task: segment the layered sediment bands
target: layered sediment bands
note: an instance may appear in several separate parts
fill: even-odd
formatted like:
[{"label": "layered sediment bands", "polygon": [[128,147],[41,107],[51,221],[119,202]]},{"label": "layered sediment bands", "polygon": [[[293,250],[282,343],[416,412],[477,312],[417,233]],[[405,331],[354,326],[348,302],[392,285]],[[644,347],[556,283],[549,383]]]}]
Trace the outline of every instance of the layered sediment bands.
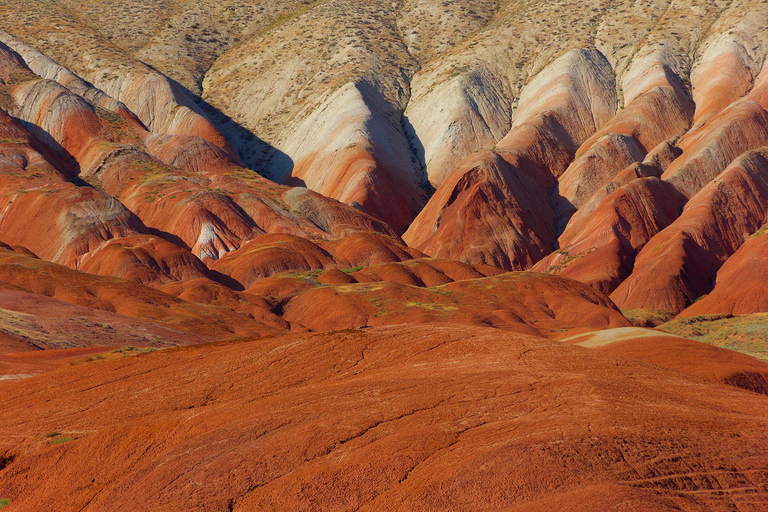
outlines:
[{"label": "layered sediment bands", "polygon": [[[568,219],[562,234],[559,238],[558,245],[562,247],[567,244],[584,229],[585,225],[589,223],[595,211],[607,197],[619,188],[630,183],[636,179],[661,176],[665,167],[680,154],[680,150],[674,146],[668,141],[664,141],[651,151],[642,162],[631,164],[595,191],[585,203]],[[561,217],[558,225],[561,226],[566,219]]]},{"label": "layered sediment bands", "polygon": [[766,358],[768,227],[768,4],[762,0],[559,0],[555,2],[476,0],[195,0],[0,0],[0,88],[0,507],[11,499],[9,510],[377,510],[461,510],[679,512],[768,510],[768,365],[727,348]]},{"label": "layered sediment bands", "polygon": [[560,239],[560,248],[537,263],[532,269],[575,279],[590,285],[608,295],[626,278],[631,274],[637,254],[655,235],[672,223],[685,203],[685,197],[675,190],[673,186],[654,177],[636,179],[616,190],[605,198],[589,217],[588,221],[579,232],[565,232]]},{"label": "layered sediment bands", "polygon": [[550,191],[571,160],[576,149],[596,128],[609,119],[615,108],[615,89],[609,85],[612,79],[610,65],[597,50],[568,52],[539,75],[524,91],[509,134],[499,144],[499,152],[480,152],[466,159],[437,190],[403,237],[406,242],[433,257],[457,259],[473,263],[485,263],[509,269],[526,269],[550,251],[555,239],[556,215],[550,200]]},{"label": "layered sediment bands", "polygon": [[304,186],[357,208],[387,222],[398,232],[404,231],[427,200],[421,185],[421,171],[410,151],[400,123],[400,114],[393,109],[373,86],[364,82],[356,82],[344,85],[289,132],[281,149],[291,159],[274,159],[270,174],[274,180],[288,184]]},{"label": "layered sediment bands", "polygon": [[768,311],[768,291],[765,285],[768,279],[768,229],[764,226],[744,242],[744,243],[722,266],[717,273],[714,288],[710,293],[681,312],[680,316],[691,316],[722,313],[726,314],[741,315]]},{"label": "layered sediment bands", "polygon": [[[125,211],[134,224],[128,229],[102,232],[98,239],[76,248],[74,257],[61,247],[66,256],[55,260],[77,268],[80,263],[79,257],[94,250],[101,241],[153,233],[166,239],[149,238],[138,243],[119,241],[88,256],[88,270],[98,273],[126,272],[118,275],[154,285],[209,276],[207,270],[192,254],[211,261],[239,247],[244,241],[267,231],[325,238],[348,235],[358,230],[373,230],[394,236],[388,225],[343,204],[304,189],[292,189],[278,185],[240,168],[222,149],[197,136],[152,134],[129,111],[127,115],[116,114],[92,105],[58,83],[36,77],[16,52],[3,46],[4,76],[13,76],[12,84],[2,84],[11,91],[14,111],[46,142],[45,146],[30,137],[24,140],[67,162],[68,176],[87,180],[99,189],[84,188],[79,194],[90,194],[88,201],[109,202],[109,208],[94,206],[94,213],[127,206],[131,211]],[[74,89],[86,87],[74,76],[40,55],[34,55],[33,61],[43,71],[55,74],[77,85]],[[40,245],[61,242],[59,236],[31,243],[45,258],[54,257]],[[51,167],[52,180],[67,189],[77,190]],[[8,212],[18,218],[8,224],[21,220],[19,209]],[[108,226],[111,213],[100,217]],[[18,204],[27,205],[32,195]],[[86,88],[88,95],[96,89]]]},{"label": "layered sediment bands", "polygon": [[558,194],[554,199],[558,209],[560,226],[565,226],[572,215],[583,206],[608,183],[630,164],[642,161],[649,150],[656,148],[665,141],[681,136],[690,126],[693,108],[689,93],[667,63],[673,58],[663,51],[656,51],[636,60],[624,76],[623,91],[626,108],[621,110],[584,143],[577,153],[577,157],[559,179]]},{"label": "layered sediment bands", "polygon": [[199,257],[217,259],[221,254],[239,247],[240,241],[251,237],[256,227],[254,223],[232,200],[229,196],[209,188],[203,176],[185,175],[177,169],[173,169],[143,153],[127,149],[113,153],[100,167],[92,178],[109,194],[118,199],[134,212],[149,227],[176,238]]},{"label": "layered sediment bands", "polygon": [[[0,147],[2,151],[0,162],[2,201],[0,224],[0,237],[8,244],[25,246],[41,257],[75,267],[80,258],[110,238],[139,234],[144,227],[137,218],[121,204],[100,191],[86,187],[77,187],[71,183],[39,153],[32,148],[33,137],[5,113],[0,110]],[[34,224],[35,230],[30,229],[30,224]]]},{"label": "layered sediment bands", "polygon": [[529,137],[539,131],[544,141],[537,152],[531,152],[530,158],[540,165],[549,169],[556,176],[560,176],[567,166],[567,162],[553,160],[551,155],[546,154],[547,149],[555,149],[549,139],[556,139],[563,151],[572,153],[590,136],[613,116],[616,110],[616,94],[611,66],[604,56],[593,47],[568,52],[541,71],[521,92],[518,107],[514,114],[511,132],[498,144],[500,148],[516,150],[533,145]]},{"label": "layered sediment bands", "polygon": [[694,195],[713,179],[737,157],[745,152],[764,146],[768,141],[765,128],[768,124],[768,112],[765,108],[768,104],[768,73],[764,70],[756,80],[754,87],[747,95],[731,104],[709,120],[705,125],[683,137],[678,145],[684,152],[665,172],[663,178],[672,183],[690,198]]},{"label": "layered sediment bands", "polygon": [[633,137],[611,132],[596,140],[583,154],[572,163],[559,180],[558,193],[565,201],[565,207],[571,211],[581,208],[605,182],[612,179],[618,171],[642,160],[644,156],[644,151]]},{"label": "layered sediment bands", "polygon": [[31,146],[35,142],[32,136],[5,114],[0,112],[0,174],[3,178],[0,187],[0,238],[11,244],[26,247],[39,257],[96,274],[123,277],[154,285],[208,275],[207,270],[201,262],[189,252],[169,242],[149,235],[149,231],[139,218],[112,197],[92,187],[74,185]]},{"label": "layered sediment bands", "polygon": [[226,139],[201,112],[199,108],[178,85],[159,73],[146,69],[117,69],[111,70],[95,82],[105,93],[125,104],[142,122],[150,130],[156,133],[199,137],[218,147],[233,159],[237,160],[237,154]]},{"label": "layered sediment bands", "polygon": [[93,108],[86,101],[55,82],[44,80],[30,80],[11,88],[13,98],[20,107],[11,111],[14,115],[23,120],[35,136],[51,148],[75,159],[81,167],[92,165],[100,159],[108,149],[101,142],[108,142],[106,128]]},{"label": "layered sediment bands", "polygon": [[700,59],[701,64],[696,67],[691,74],[691,81],[693,92],[693,99],[696,105],[696,111],[694,116],[692,129],[696,130],[734,102],[747,94],[751,89],[755,76],[753,76],[754,58],[747,49],[744,42],[738,41],[725,34],[720,34],[707,41],[705,50]]},{"label": "layered sediment bands", "polygon": [[214,174],[221,173],[234,169],[241,168],[234,159],[219,147],[204,139],[196,136],[174,135],[153,134],[146,137],[144,142],[149,153],[161,161],[171,166],[194,173],[210,173]]},{"label": "layered sediment bands", "polygon": [[35,74],[44,79],[54,81],[65,87],[75,94],[81,97],[90,103],[114,112],[127,113],[126,107],[100,90],[90,85],[68,69],[60,65],[41,52],[26,44],[0,29],[0,41],[9,48],[16,52],[23,61]]},{"label": "layered sediment bands", "polygon": [[[527,268],[549,252],[549,247],[554,239],[554,226],[556,218],[547,194],[540,191],[554,183],[550,175],[513,155],[482,151],[467,158],[438,189],[403,237],[408,244],[433,257],[444,259],[457,259],[463,262],[488,264],[508,269],[520,269]],[[538,191],[528,194],[525,190]]]},{"label": "layered sediment bands", "polygon": [[281,199],[290,211],[297,212],[298,216],[295,222],[304,219],[325,233],[334,237],[344,237],[355,231],[373,231],[391,236],[396,236],[392,228],[384,222],[363,213],[356,209],[326,197],[302,187],[286,188],[281,195]]},{"label": "layered sediment bands", "polygon": [[94,104],[128,118],[132,121],[138,120],[152,132],[167,134],[199,137],[218,147],[236,161],[238,156],[229,143],[202,114],[199,108],[178,84],[159,73],[136,61],[127,66],[125,62],[109,64],[99,69],[91,69],[91,63],[87,63],[88,79],[97,87],[92,87],[66,68],[53,61],[18,39],[4,32],[0,32],[0,40],[19,53],[36,74],[44,78],[56,81],[77,95]]},{"label": "layered sediment bands", "polygon": [[339,240],[327,241],[317,240],[313,241],[293,235],[273,234],[259,236],[250,240],[239,249],[224,256],[212,265],[212,269],[230,276],[247,289],[260,279],[287,272],[301,273],[311,271],[327,269],[358,269],[382,263],[397,262],[423,256],[420,252],[404,246],[394,239],[377,233],[356,232]]},{"label": "layered sediment bands", "polygon": [[[457,76],[432,88],[431,77],[415,76],[412,86],[414,96],[405,112],[405,118],[410,127],[405,133],[411,138],[415,153],[425,168],[429,183],[437,189],[461,161],[480,148],[490,148],[503,138],[510,128],[512,107],[509,103],[509,87],[504,85],[503,79],[483,67]],[[430,89],[426,94],[423,89]]]},{"label": "layered sediment bands", "polygon": [[768,143],[768,136],[764,128],[768,125],[768,112],[758,103],[750,100],[748,96],[724,110],[703,127],[680,142],[679,146],[683,151],[682,155],[670,165],[663,175],[664,179],[672,184],[688,197],[692,197],[731,163],[736,158],[746,151],[758,148]]},{"label": "layered sediment bands", "polygon": [[[22,252],[15,252],[0,248],[0,289],[25,292],[50,298],[85,309],[104,311],[127,317],[177,331],[177,337],[187,338],[187,343],[209,341],[213,339],[229,339],[243,335],[254,336],[272,334],[285,328],[285,323],[270,312],[269,305],[253,300],[248,311],[211,304],[204,304],[184,300],[147,286],[123,279],[99,276],[78,271],[33,257]],[[254,319],[254,308],[263,310],[258,320]],[[206,279],[209,287],[214,289],[220,285]],[[179,336],[178,330],[193,336]]]},{"label": "layered sediment bands", "polygon": [[142,284],[158,286],[172,282],[186,281],[203,278],[211,278],[211,274],[203,263],[189,251],[156,236],[136,236],[123,238],[113,238],[87,254],[80,262],[78,270],[89,273],[106,276],[115,276]]},{"label": "layered sediment bands", "polygon": [[679,218],[650,241],[638,255],[633,272],[610,296],[623,309],[650,309],[679,312],[712,289],[712,280],[723,262],[735,252],[746,239],[764,223],[768,209],[768,163],[763,150],[743,154],[687,203]]}]

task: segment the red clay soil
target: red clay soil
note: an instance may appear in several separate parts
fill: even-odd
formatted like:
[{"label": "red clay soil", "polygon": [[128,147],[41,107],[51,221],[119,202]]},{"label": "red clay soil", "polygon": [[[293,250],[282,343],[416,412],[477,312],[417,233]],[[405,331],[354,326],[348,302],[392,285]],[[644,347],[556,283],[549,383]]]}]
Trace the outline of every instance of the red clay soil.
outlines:
[{"label": "red clay soil", "polygon": [[768,397],[609,354],[539,338],[490,329],[451,325],[378,328],[189,347],[60,368],[26,380],[0,382],[4,402],[0,412],[0,488],[14,510],[98,511],[103,510],[353,510],[680,511],[759,511],[768,509]]},{"label": "red clay soil", "polygon": [[555,238],[555,213],[550,203],[548,191],[554,183],[554,178],[546,171],[514,154],[500,154],[490,151],[481,151],[469,157],[445,180],[402,237],[408,244],[433,257],[492,265],[507,269],[521,270],[529,267],[550,251]]},{"label": "red clay soil", "polygon": [[0,283],[0,332],[8,336],[14,336],[17,342],[4,348],[0,344],[0,353],[99,346],[119,347],[130,346],[159,348],[215,341],[213,337],[190,332],[183,332],[143,318],[134,318],[95,308],[74,305],[46,296],[22,291],[4,290]]},{"label": "red clay soil", "polygon": [[9,380],[17,380],[30,377],[36,374],[47,372],[61,366],[78,364],[87,362],[88,358],[92,360],[106,353],[112,352],[115,347],[82,347],[67,349],[54,349],[9,353],[0,353],[0,381]]},{"label": "red clay soil", "polygon": [[[25,254],[0,248],[0,290],[23,291],[56,299],[69,304],[108,312],[161,324],[167,328],[219,339],[230,339],[237,336],[255,336],[272,333],[283,329],[284,322],[264,308],[262,318],[268,319],[266,324],[256,320],[250,315],[223,307],[186,301],[158,290],[126,280],[89,274],[72,270],[66,267],[34,258]],[[253,307],[259,306],[259,302],[254,302]]]},{"label": "red clay soil", "polygon": [[764,149],[747,152],[739,157],[686,204],[681,215],[671,224],[651,239],[638,254],[632,274],[611,294],[611,298],[623,309],[646,309],[679,312],[712,290],[712,281],[721,265],[765,222],[768,209],[768,152]]},{"label": "red clay soil", "polygon": [[659,333],[658,337],[646,336],[619,341],[597,347],[595,349],[677,370],[684,373],[704,378],[710,381],[732,385],[768,396],[768,363],[747,355],[692,340]]},{"label": "red clay soil", "polygon": [[630,326],[629,322],[604,295],[577,281],[541,274],[520,272],[503,274],[489,278],[460,281],[433,288],[425,288],[392,282],[385,282],[317,287],[299,294],[288,302],[284,310],[284,319],[292,324],[300,324],[314,331],[328,331],[370,325],[383,325],[425,323],[455,323],[494,327],[547,336],[577,329],[588,329]]}]

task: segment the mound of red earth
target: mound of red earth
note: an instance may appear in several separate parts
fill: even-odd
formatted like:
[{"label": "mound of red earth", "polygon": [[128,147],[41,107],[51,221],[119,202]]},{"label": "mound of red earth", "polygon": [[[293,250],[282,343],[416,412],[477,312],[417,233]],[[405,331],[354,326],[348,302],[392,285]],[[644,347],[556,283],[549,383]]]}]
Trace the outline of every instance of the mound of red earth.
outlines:
[{"label": "mound of red earth", "polygon": [[522,272],[503,274],[490,278],[459,281],[432,288],[422,288],[391,281],[316,287],[298,294],[287,302],[284,308],[284,319],[289,322],[303,325],[313,331],[324,331],[371,325],[386,325],[412,323],[453,323],[489,326],[547,336],[576,329],[618,327],[631,325],[607,298],[579,282],[550,276]]},{"label": "mound of red earth", "polygon": [[693,340],[670,335],[656,330],[635,328],[615,328],[572,336],[563,341],[662,366],[712,381],[732,385],[768,396],[768,363],[747,355],[698,342]]},{"label": "mound of red earth", "polygon": [[[39,259],[24,253],[0,248],[0,292],[3,296],[3,308],[27,315],[43,317],[35,323],[43,322],[39,330],[45,332],[53,328],[46,324],[66,320],[76,312],[86,325],[107,323],[113,327],[118,320],[123,324],[122,333],[112,338],[101,333],[73,331],[69,336],[69,344],[51,346],[51,348],[112,344],[119,346],[136,344],[135,334],[148,330],[150,340],[153,334],[160,339],[184,339],[188,342],[232,338],[238,336],[267,334],[284,329],[287,325],[270,311],[271,303],[259,297],[240,298],[237,293],[214,282],[206,279],[188,282],[192,295],[197,287],[208,288],[206,303],[187,301],[156,289],[123,279],[92,275]],[[76,344],[71,341],[75,334],[78,340]]]},{"label": "mound of red earth", "polygon": [[767,453],[768,431],[764,396],[621,357],[530,336],[477,327],[402,326],[283,337],[185,348],[61,367],[37,378],[1,383],[5,402],[0,412],[0,489],[18,510],[105,510],[119,503],[122,510],[255,510],[286,507],[298,510],[466,509],[559,510],[604,510],[612,507],[632,511],[763,509],[768,503]]},{"label": "mound of red earth", "polygon": [[768,279],[768,230],[764,227],[755,233],[722,265],[715,278],[715,286],[710,293],[681,312],[680,316],[692,316],[704,314],[722,313],[740,315],[768,311],[768,291],[764,285]]}]

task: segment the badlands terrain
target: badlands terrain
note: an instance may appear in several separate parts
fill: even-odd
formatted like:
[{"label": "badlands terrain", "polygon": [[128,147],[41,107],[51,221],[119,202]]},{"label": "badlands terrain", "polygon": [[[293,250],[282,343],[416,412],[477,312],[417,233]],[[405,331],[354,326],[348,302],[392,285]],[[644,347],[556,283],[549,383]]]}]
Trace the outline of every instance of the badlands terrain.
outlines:
[{"label": "badlands terrain", "polygon": [[0,0],[0,508],[10,511],[252,511],[256,510],[767,511],[768,498],[768,3],[763,0],[195,0]]}]

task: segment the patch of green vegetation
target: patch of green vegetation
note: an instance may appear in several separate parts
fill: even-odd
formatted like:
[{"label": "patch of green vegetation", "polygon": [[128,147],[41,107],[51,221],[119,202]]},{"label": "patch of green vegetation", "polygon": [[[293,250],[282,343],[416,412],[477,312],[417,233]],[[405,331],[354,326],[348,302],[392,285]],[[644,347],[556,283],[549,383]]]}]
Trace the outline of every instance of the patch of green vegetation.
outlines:
[{"label": "patch of green vegetation", "polygon": [[1,509],[7,506],[11,503],[11,500],[9,499],[0,499],[0,509]]},{"label": "patch of green vegetation", "polygon": [[[75,366],[82,364],[91,363],[98,361],[101,361],[106,359],[104,355],[100,354],[95,355],[87,357],[83,359],[71,362],[70,365]],[[77,339],[80,337],[77,335],[72,335],[72,339]]]},{"label": "patch of green vegetation", "polygon": [[11,73],[8,78],[4,82],[4,84],[10,86],[19,84],[31,80],[39,78],[30,72],[26,71],[21,73]]},{"label": "patch of green vegetation", "polygon": [[584,257],[588,254],[598,249],[596,247],[592,247],[585,251],[580,252],[574,255],[570,255],[568,251],[559,249],[555,252],[564,256],[564,257],[557,265],[552,265],[546,269],[546,273],[552,273],[557,274],[564,270],[574,261],[580,259]]},{"label": "patch of green vegetation", "polygon": [[51,441],[51,445],[58,445],[69,442],[74,440],[74,438],[70,437],[61,437],[59,438],[54,439]]},{"label": "patch of green vegetation", "polygon": [[621,312],[635,327],[655,327],[671,320],[675,315],[671,312],[656,310],[632,309],[622,309]]},{"label": "patch of green vegetation", "polygon": [[456,306],[437,303],[429,303],[413,301],[414,302],[407,302],[403,303],[403,306],[408,307],[417,307],[434,311],[453,311],[458,309]]},{"label": "patch of green vegetation", "polygon": [[274,30],[305,13],[316,5],[321,3],[326,0],[316,0],[307,4],[294,11],[281,16],[276,17],[272,22],[258,32],[257,35],[265,34],[270,31]]},{"label": "patch of green vegetation", "polygon": [[111,353],[116,354],[122,354],[122,357],[129,357],[137,355],[156,351],[156,348],[146,348],[131,346],[128,346],[115,350]]},{"label": "patch of green vegetation", "polygon": [[346,274],[348,274],[360,271],[364,267],[360,266],[356,266],[354,267],[342,269],[340,270]]},{"label": "patch of green vegetation", "polygon": [[672,334],[747,354],[768,361],[768,313],[756,313],[754,314],[734,316],[729,314],[709,315],[704,315],[674,319],[659,326],[659,329]]},{"label": "patch of green vegetation", "polygon": [[325,270],[319,269],[314,270],[303,272],[288,272],[281,274],[281,276],[292,277],[302,279],[309,282],[314,285],[320,285],[318,280],[319,276],[323,274]]}]

